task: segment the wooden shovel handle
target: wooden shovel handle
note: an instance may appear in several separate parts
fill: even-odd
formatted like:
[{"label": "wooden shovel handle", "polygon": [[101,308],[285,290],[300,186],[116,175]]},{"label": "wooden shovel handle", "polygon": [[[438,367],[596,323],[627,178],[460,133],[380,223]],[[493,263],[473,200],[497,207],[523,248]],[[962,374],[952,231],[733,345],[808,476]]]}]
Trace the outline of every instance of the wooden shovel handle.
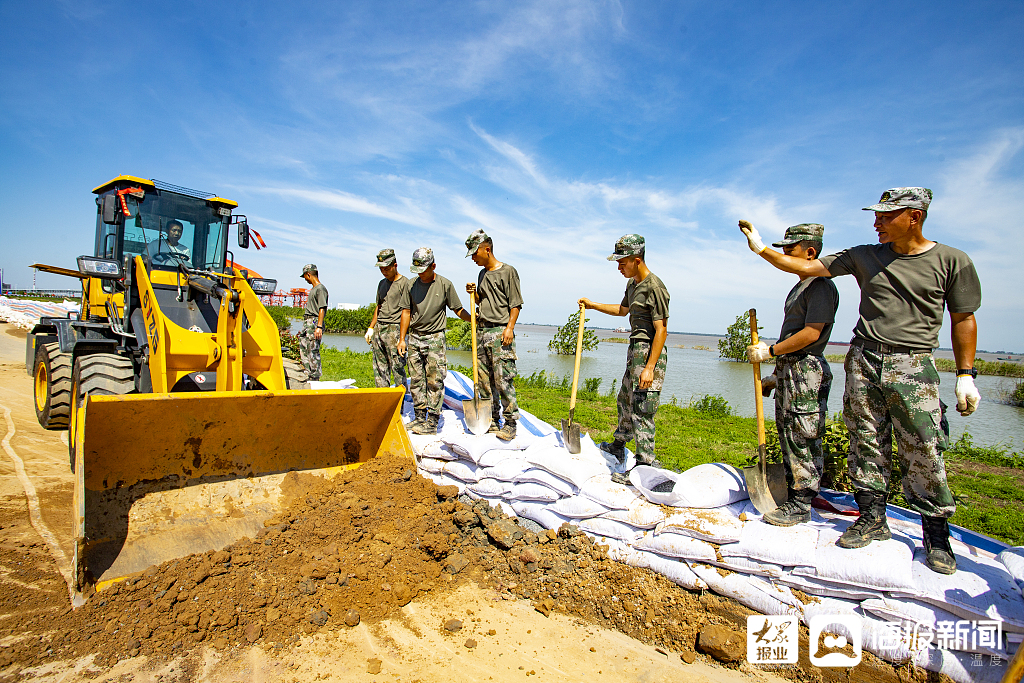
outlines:
[{"label": "wooden shovel handle", "polygon": [[478,378],[477,336],[476,315],[476,292],[470,292],[471,337],[473,368],[474,398],[477,392]]},{"label": "wooden shovel handle", "polygon": [[[764,412],[762,398],[762,384],[760,370],[760,363],[753,363],[754,382],[755,392],[755,402],[757,425],[758,444],[763,447],[766,443],[766,438],[764,420]],[[757,329],[756,309],[752,308],[749,311],[751,338],[751,344],[756,345],[759,341]]]},{"label": "wooden shovel handle", "polygon": [[578,384],[579,372],[585,321],[585,308],[581,303],[579,313],[580,317],[577,340],[573,380],[571,388],[570,407],[570,412],[574,411]]}]

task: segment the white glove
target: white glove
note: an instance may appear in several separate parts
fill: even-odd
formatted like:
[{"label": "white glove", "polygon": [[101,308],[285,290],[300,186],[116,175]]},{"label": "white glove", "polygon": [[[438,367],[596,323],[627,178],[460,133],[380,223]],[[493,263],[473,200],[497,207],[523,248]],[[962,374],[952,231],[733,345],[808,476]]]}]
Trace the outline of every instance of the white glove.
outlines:
[{"label": "white glove", "polygon": [[760,255],[766,248],[758,232],[750,222],[740,219],[739,224],[741,231],[747,238],[749,248],[756,254]]},{"label": "white glove", "polygon": [[981,398],[978,390],[975,385],[973,376],[967,375],[961,375],[956,378],[955,391],[955,395],[957,400],[956,409],[963,416],[971,415],[976,410]]},{"label": "white glove", "polygon": [[367,344],[370,344],[374,333],[374,327],[369,327],[365,333],[364,338]]},{"label": "white glove", "polygon": [[760,340],[756,345],[748,345],[746,349],[748,360],[752,363],[761,363],[767,361],[770,357],[769,348],[767,344]]}]

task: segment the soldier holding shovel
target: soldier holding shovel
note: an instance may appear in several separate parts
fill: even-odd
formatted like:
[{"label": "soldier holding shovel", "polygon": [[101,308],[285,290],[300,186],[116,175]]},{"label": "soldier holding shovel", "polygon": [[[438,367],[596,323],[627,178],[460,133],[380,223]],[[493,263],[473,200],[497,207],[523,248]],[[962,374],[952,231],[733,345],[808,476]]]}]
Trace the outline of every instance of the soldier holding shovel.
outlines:
[{"label": "soldier holding shovel", "polygon": [[406,387],[406,357],[398,352],[398,345],[403,301],[408,298],[409,279],[399,273],[394,249],[383,249],[378,253],[376,265],[383,276],[377,287],[376,305],[370,325],[365,334],[366,341],[371,346],[375,384],[379,388],[391,387],[392,375],[396,386]]},{"label": "soldier holding shovel", "polygon": [[802,260],[766,248],[754,227],[745,221],[739,223],[751,249],[778,269],[811,278],[854,274],[861,289],[860,315],[845,363],[844,420],[850,434],[849,468],[861,517],[836,541],[841,548],[857,548],[892,537],[886,521],[886,498],[892,463],[891,439],[894,433],[905,471],[901,488],[911,508],[921,514],[927,566],[938,573],[952,574],[957,566],[949,540],[948,518],[955,512],[955,502],[947,484],[943,455],[948,442],[940,427],[939,377],[931,352],[937,345],[944,309],[950,310],[952,347],[958,369],[955,390],[957,411],[966,416],[974,412],[981,398],[974,384],[977,326],[974,313],[981,305],[981,284],[971,259],[962,251],[925,239],[922,228],[933,193],[928,188],[902,187],[885,191],[878,203],[863,209],[874,212],[878,244],[858,246],[814,260]]},{"label": "soldier holding shovel", "polygon": [[[654,457],[655,435],[654,418],[658,407],[667,364],[666,340],[670,296],[664,284],[645,264],[645,239],[636,233],[620,237],[608,259],[618,261],[618,271],[629,280],[621,304],[600,304],[583,297],[577,302],[584,307],[614,316],[629,316],[631,328],[626,367],[617,400],[618,420],[612,443],[600,443],[601,449],[617,458],[620,463],[626,461],[625,445],[635,438],[637,463],[661,468],[661,463]],[[629,484],[628,473],[612,473],[615,482]]]},{"label": "soldier holding shovel", "polygon": [[[511,265],[498,261],[493,252],[493,240],[482,230],[476,230],[466,239],[467,255],[481,268],[477,283],[467,283],[466,290],[477,295],[479,306],[478,332],[479,338],[477,357],[484,378],[479,387],[481,400],[491,399],[492,421],[487,433],[495,433],[498,439],[509,441],[515,438],[519,414],[514,385],[517,370],[514,331],[515,325],[523,303],[518,272]],[[504,424],[499,430],[499,418],[504,415]]]}]

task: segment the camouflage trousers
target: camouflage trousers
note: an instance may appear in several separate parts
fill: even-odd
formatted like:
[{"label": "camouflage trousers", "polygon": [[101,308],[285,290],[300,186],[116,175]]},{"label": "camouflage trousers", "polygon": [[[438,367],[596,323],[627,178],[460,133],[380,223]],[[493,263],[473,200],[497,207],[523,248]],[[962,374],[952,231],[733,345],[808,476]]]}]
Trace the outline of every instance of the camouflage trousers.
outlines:
[{"label": "camouflage trousers", "polygon": [[777,383],[775,402],[775,420],[786,473],[787,484],[791,489],[819,491],[820,479],[824,464],[822,445],[827,413],[827,403],[833,377],[829,364],[822,356],[806,355],[801,357],[780,356],[777,361],[775,372]]},{"label": "camouflage trousers", "polygon": [[447,372],[445,341],[445,331],[432,334],[422,335],[409,334],[408,338],[407,351],[407,365],[413,402],[416,410],[426,410],[436,415],[440,415],[444,396],[444,382]]},{"label": "camouflage trousers", "polygon": [[849,474],[856,489],[883,493],[887,491],[892,468],[892,436],[896,438],[898,455],[904,470],[902,490],[911,508],[924,515],[947,518],[955,512],[955,502],[947,484],[943,453],[949,444],[941,426],[942,417],[939,396],[939,377],[931,353],[902,353],[884,354],[852,345],[845,361],[846,387],[844,398],[844,419],[850,435]]},{"label": "camouflage trousers", "polygon": [[519,413],[514,384],[514,380],[517,375],[515,341],[507,346],[502,345],[502,336],[505,326],[478,327],[478,338],[477,355],[479,366],[479,394],[481,399],[491,399],[496,396],[500,400],[492,400],[492,419],[495,424],[500,424],[499,417],[503,415],[506,422],[510,420],[518,421]]},{"label": "camouflage trousers", "polygon": [[375,384],[379,389],[391,386],[393,375],[395,386],[406,387],[406,357],[398,353],[397,346],[400,336],[400,324],[377,323],[374,335],[371,339],[371,347]]},{"label": "camouflage trousers", "polygon": [[649,464],[654,461],[655,431],[654,418],[660,402],[660,393],[663,385],[667,363],[667,349],[663,348],[654,370],[654,379],[649,389],[640,391],[639,386],[641,375],[647,363],[651,350],[651,342],[631,341],[628,348],[626,366],[617,399],[618,424],[614,434],[614,440],[624,443],[635,439],[635,451],[637,464]]},{"label": "camouflage trousers", "polygon": [[300,358],[310,381],[319,381],[322,373],[320,352],[321,340],[315,339],[315,334],[318,318],[311,317],[303,319],[303,329],[296,334],[299,344]]}]

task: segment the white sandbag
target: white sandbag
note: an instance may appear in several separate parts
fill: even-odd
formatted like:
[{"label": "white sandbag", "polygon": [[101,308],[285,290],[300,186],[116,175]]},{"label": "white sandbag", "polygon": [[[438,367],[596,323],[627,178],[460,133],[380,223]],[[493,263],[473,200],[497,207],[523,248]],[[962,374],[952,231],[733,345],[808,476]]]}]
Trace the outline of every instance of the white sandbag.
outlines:
[{"label": "white sandbag", "polygon": [[742,557],[723,557],[710,563],[720,567],[743,574],[755,575],[772,579],[776,579],[785,573],[785,568],[779,565],[765,562],[762,562]]},{"label": "white sandbag", "polygon": [[428,457],[421,457],[416,460],[418,468],[422,471],[434,474],[441,474],[446,461]]},{"label": "white sandbag", "polygon": [[514,501],[554,502],[560,497],[557,492],[541,484],[529,483],[521,483],[519,484],[514,484],[512,489],[506,496],[507,500]]},{"label": "white sandbag", "polygon": [[563,523],[574,521],[557,514],[552,508],[552,506],[547,504],[523,501],[512,501],[511,505],[517,516],[532,520],[547,529],[558,530]]},{"label": "white sandbag", "polygon": [[818,529],[805,525],[797,525],[789,527],[779,527],[759,521],[752,521],[743,525],[739,541],[722,547],[721,551],[722,557],[743,557],[785,566],[813,565],[815,561],[818,536]]},{"label": "white sandbag", "polygon": [[571,483],[579,489],[587,481],[595,476],[608,474],[607,468],[601,463],[569,454],[566,449],[559,447],[553,447],[536,451],[532,450],[525,454],[526,459],[534,466],[547,471]]},{"label": "white sandbag", "polygon": [[479,481],[479,468],[473,463],[463,460],[445,462],[443,473],[467,483]]},{"label": "white sandbag", "polygon": [[452,485],[457,487],[460,493],[465,493],[465,483],[446,474],[442,473],[438,474],[425,472],[423,474],[424,477],[432,480],[437,486],[447,486]]},{"label": "white sandbag", "polygon": [[647,568],[664,576],[678,585],[691,590],[706,589],[708,584],[697,576],[686,562],[675,559],[663,557],[656,554],[637,550],[633,555],[635,566]]},{"label": "white sandbag", "polygon": [[536,468],[531,468],[517,474],[513,480],[517,483],[535,483],[543,485],[555,491],[563,496],[575,496],[578,492],[578,488],[572,484],[542,469]]},{"label": "white sandbag", "polygon": [[978,556],[957,555],[957,572],[951,575],[939,574],[928,569],[924,561],[925,555],[923,548],[918,548],[914,555],[912,566],[913,582],[920,600],[942,607],[964,619],[1002,619],[1004,631],[1024,632],[1024,602],[1014,580],[1002,562]]},{"label": "white sandbag", "polygon": [[1017,583],[1019,587],[1024,588],[1024,547],[1011,547],[1002,551],[997,555],[997,559],[1005,566],[1007,570]]},{"label": "white sandbag", "polygon": [[640,537],[641,532],[628,525],[622,523],[604,519],[598,517],[596,518],[574,520],[582,531],[598,536],[613,538],[632,544]]},{"label": "white sandbag", "polygon": [[[603,463],[608,471],[622,473],[632,470],[636,465],[635,453],[624,447],[625,457],[621,463],[614,455],[600,449],[598,445],[593,441],[589,434],[582,434],[580,440],[580,452],[577,457],[594,460],[599,463]],[[565,447],[559,432],[559,444]]]},{"label": "white sandbag", "polygon": [[520,463],[518,471],[522,471],[530,467],[523,457],[525,451],[519,450],[503,450],[495,449],[484,453],[477,462],[478,466],[485,468],[493,467],[512,462]]},{"label": "white sandbag", "polygon": [[[642,465],[635,468],[630,472],[630,481],[644,497],[655,503],[677,507],[698,508],[716,508],[740,501],[748,498],[742,474],[736,467],[722,463],[706,463],[692,468],[681,474],[662,469]],[[653,490],[666,482],[672,482],[671,491],[661,492]]]},{"label": "white sandbag", "polygon": [[742,604],[762,614],[769,615],[792,615],[798,618],[801,612],[799,607],[791,603],[800,604],[798,600],[783,587],[778,587],[759,577],[729,572],[723,577],[716,568],[707,564],[690,562],[689,564],[693,572],[708,585],[710,589],[716,593],[736,600]]},{"label": "white sandbag", "polygon": [[744,523],[724,508],[708,509],[690,509],[684,508],[673,514],[655,528],[655,534],[672,533],[684,535],[719,544],[738,543]]},{"label": "white sandbag", "polygon": [[573,519],[591,518],[599,516],[603,513],[607,512],[608,508],[583,496],[572,496],[559,499],[552,507],[559,514],[565,517]]},{"label": "white sandbag", "polygon": [[529,440],[517,438],[509,442],[500,440],[493,434],[488,434],[476,436],[471,434],[460,434],[456,435],[442,435],[442,441],[464,457],[477,464],[484,454],[493,450],[521,450],[525,448]]},{"label": "white sandbag", "polygon": [[510,458],[499,462],[491,466],[482,468],[479,472],[480,477],[494,478],[502,481],[513,482],[517,476],[530,467],[529,463],[524,460],[516,458]]},{"label": "white sandbag", "polygon": [[660,507],[641,499],[637,499],[627,510],[609,510],[601,514],[602,518],[624,523],[639,529],[651,529],[668,517],[665,511]]},{"label": "white sandbag", "polygon": [[894,533],[892,540],[874,541],[864,548],[846,549],[838,547],[836,543],[844,526],[838,529],[820,529],[813,567],[801,566],[794,569],[792,574],[815,577],[836,583],[880,591],[894,591],[912,595],[916,590],[912,576],[911,567],[913,540]]},{"label": "white sandbag", "polygon": [[613,482],[608,475],[591,478],[580,487],[580,494],[610,509],[627,509],[633,504],[640,499],[636,492],[628,487]]},{"label": "white sandbag", "polygon": [[507,482],[492,478],[481,478],[478,482],[467,484],[467,490],[484,497],[493,498],[499,498],[505,496],[513,487],[512,482]]},{"label": "white sandbag", "polygon": [[1006,656],[1003,643],[994,644],[996,648],[983,646],[986,641],[995,641],[994,636],[984,637],[988,634],[978,630],[978,621],[971,620],[965,630],[958,633],[951,631],[956,638],[935,637],[938,622],[956,623],[961,618],[940,607],[911,599],[899,599],[888,597],[870,599],[862,601],[860,606],[863,611],[885,621],[901,624],[906,632],[911,634],[916,633],[930,642],[934,646],[968,652],[979,652],[991,655]]},{"label": "white sandbag", "polygon": [[458,460],[460,456],[443,443],[437,436],[429,435],[421,435],[409,434],[410,439],[415,454],[444,460]]},{"label": "white sandbag", "polygon": [[811,595],[859,602],[859,601],[886,595],[883,591],[874,590],[865,588],[832,582],[814,577],[794,574],[791,568],[778,576],[777,581]]},{"label": "white sandbag", "polygon": [[633,546],[637,549],[655,553],[659,555],[682,559],[709,562],[716,560],[715,548],[708,543],[692,537],[669,533],[657,535],[648,533]]}]

